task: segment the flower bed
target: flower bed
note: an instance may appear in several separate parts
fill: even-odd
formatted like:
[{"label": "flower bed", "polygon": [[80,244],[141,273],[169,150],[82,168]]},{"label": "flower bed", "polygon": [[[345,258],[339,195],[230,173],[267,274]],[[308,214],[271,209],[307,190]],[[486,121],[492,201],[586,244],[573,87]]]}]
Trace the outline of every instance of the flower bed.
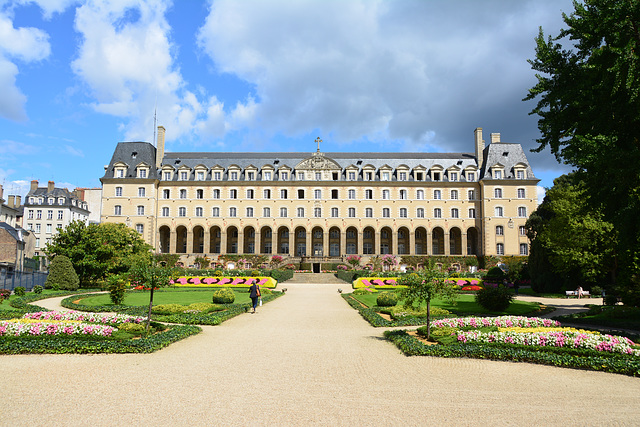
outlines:
[{"label": "flower bed", "polygon": [[640,348],[633,349],[634,342],[627,338],[590,331],[579,331],[568,328],[526,332],[521,330],[512,330],[508,328],[497,332],[482,332],[477,330],[457,333],[457,340],[464,343],[470,342],[515,344],[529,346],[547,346],[577,348],[584,348],[599,351],[632,355],[636,357],[640,356]]},{"label": "flower bed", "polygon": [[110,336],[118,329],[112,326],[91,324],[73,320],[68,320],[64,321],[58,320],[50,320],[42,321],[34,319],[11,319],[13,320],[0,321],[0,336],[21,336],[28,335],[32,336],[43,335],[82,335],[105,336]]},{"label": "flower bed", "polygon": [[477,328],[494,326],[497,327],[519,327],[523,328],[546,327],[556,327],[560,326],[560,322],[554,320],[542,318],[517,316],[500,316],[498,317],[474,317],[452,318],[439,319],[431,323],[431,328],[446,327],[460,328],[471,327]]},{"label": "flower bed", "polygon": [[460,287],[462,291],[476,291],[482,289],[483,285],[483,280],[476,278],[450,278],[445,280],[446,282],[454,284]]},{"label": "flower bed", "polygon": [[37,312],[27,313],[22,317],[25,319],[44,320],[69,321],[69,320],[105,324],[111,324],[115,325],[123,323],[141,323],[146,320],[146,318],[135,316],[131,316],[123,314],[105,314],[88,312],[70,311],[56,311],[42,312]]},{"label": "flower bed", "polygon": [[364,288],[379,289],[397,289],[404,288],[404,286],[399,286],[397,283],[398,277],[361,277],[353,281],[352,285],[354,289]]},{"label": "flower bed", "polygon": [[209,276],[205,277],[199,276],[183,276],[173,281],[172,279],[171,284],[178,287],[209,287],[214,288],[218,287],[233,288],[247,288],[256,282],[260,287],[271,288],[275,288],[277,285],[277,280],[271,277],[265,276],[222,277]]}]

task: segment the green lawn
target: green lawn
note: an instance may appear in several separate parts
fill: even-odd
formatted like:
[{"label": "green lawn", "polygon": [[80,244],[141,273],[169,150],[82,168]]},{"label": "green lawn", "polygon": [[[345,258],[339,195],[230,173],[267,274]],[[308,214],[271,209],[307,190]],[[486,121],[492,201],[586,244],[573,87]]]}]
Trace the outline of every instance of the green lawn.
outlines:
[{"label": "green lawn", "polygon": [[[533,303],[514,300],[507,310],[502,313],[497,313],[488,311],[480,306],[475,301],[475,295],[463,294],[459,294],[455,305],[454,305],[443,299],[436,298],[431,301],[431,306],[445,309],[458,315],[480,315],[493,314],[522,315],[536,311],[539,307],[538,303]],[[376,306],[376,299],[378,294],[372,293],[364,295],[354,295],[355,298],[369,307]],[[399,304],[404,302],[400,300]]]},{"label": "green lawn", "polygon": [[[154,305],[167,304],[173,304],[188,305],[194,303],[204,302],[211,303],[214,290],[206,291],[199,290],[189,291],[175,290],[171,289],[167,292],[154,292]],[[124,304],[130,306],[144,306],[149,304],[149,292],[134,292],[126,294]],[[112,304],[108,294],[103,294],[82,299],[81,304],[91,306],[103,306]],[[236,297],[234,303],[246,303],[250,302],[249,293],[245,290],[239,292],[235,292]]]}]

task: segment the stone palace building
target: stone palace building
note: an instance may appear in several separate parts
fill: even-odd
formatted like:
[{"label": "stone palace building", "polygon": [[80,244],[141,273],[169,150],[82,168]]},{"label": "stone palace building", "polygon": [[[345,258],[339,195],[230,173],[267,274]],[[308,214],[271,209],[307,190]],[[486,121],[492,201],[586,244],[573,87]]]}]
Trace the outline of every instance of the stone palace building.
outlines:
[{"label": "stone palace building", "polygon": [[475,151],[470,153],[422,153],[320,152],[319,143],[317,152],[164,152],[165,129],[159,126],[157,146],[144,142],[119,142],[102,179],[102,221],[124,223],[138,231],[158,252],[184,254],[183,260],[204,255],[214,257],[220,254],[278,254],[315,262],[336,262],[353,253],[366,257],[383,254],[414,255],[527,255],[529,245],[524,226],[528,216],[537,206],[537,182],[521,145],[501,142],[499,133],[491,134],[491,143],[485,147],[481,128],[475,129]]}]

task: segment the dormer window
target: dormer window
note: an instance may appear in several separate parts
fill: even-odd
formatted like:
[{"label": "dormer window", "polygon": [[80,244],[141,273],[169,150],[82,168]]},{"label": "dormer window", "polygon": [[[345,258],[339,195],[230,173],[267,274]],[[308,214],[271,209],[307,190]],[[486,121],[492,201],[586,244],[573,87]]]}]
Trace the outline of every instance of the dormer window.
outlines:
[{"label": "dormer window", "polygon": [[115,174],[116,177],[119,178],[123,178],[124,176],[124,169],[116,169]]},{"label": "dormer window", "polygon": [[[272,175],[271,171],[267,171],[263,172],[263,180],[267,180],[268,181],[272,180]],[[285,172],[281,173],[281,178],[284,179],[286,179],[282,177],[288,175],[286,174],[288,173]]]},{"label": "dormer window", "polygon": [[196,179],[199,181],[203,181],[205,176],[205,175],[204,171],[198,171],[196,174]]},{"label": "dormer window", "polygon": [[59,205],[63,205],[64,203],[64,198],[58,198],[58,203]]},{"label": "dormer window", "polygon": [[494,178],[497,179],[502,179],[502,171],[500,170],[495,170],[494,173]]},{"label": "dormer window", "polygon": [[[289,173],[287,171],[283,171],[281,172],[280,173],[280,180],[285,181],[289,180]],[[270,175],[270,172],[267,173]]]},{"label": "dormer window", "polygon": [[386,171],[383,171],[381,175],[381,179],[384,181],[389,181],[390,179],[390,173]]},{"label": "dormer window", "polygon": [[186,171],[180,171],[180,180],[186,181],[187,179],[188,181],[188,172]]},{"label": "dormer window", "polygon": [[458,181],[458,173],[456,172],[450,172],[449,175],[449,181]]},{"label": "dormer window", "polygon": [[406,181],[407,179],[407,172],[399,172],[398,175],[398,180],[401,181]]},{"label": "dormer window", "polygon": [[140,168],[138,171],[138,177],[141,178],[147,178],[147,170],[143,168]]},{"label": "dormer window", "polygon": [[231,172],[230,173],[230,180],[238,180],[238,176],[239,176],[237,171],[233,171]]},{"label": "dormer window", "polygon": [[433,172],[432,175],[433,180],[435,181],[439,181],[441,180],[441,176],[440,172]]},{"label": "dormer window", "polygon": [[49,198],[48,200],[48,204],[51,205],[55,204],[54,203],[54,199],[53,198]]},{"label": "dormer window", "polygon": [[247,180],[251,181],[255,180],[255,172],[247,172]]},{"label": "dormer window", "polygon": [[475,181],[475,173],[473,172],[467,172],[466,176],[467,180],[467,181],[471,182]]}]

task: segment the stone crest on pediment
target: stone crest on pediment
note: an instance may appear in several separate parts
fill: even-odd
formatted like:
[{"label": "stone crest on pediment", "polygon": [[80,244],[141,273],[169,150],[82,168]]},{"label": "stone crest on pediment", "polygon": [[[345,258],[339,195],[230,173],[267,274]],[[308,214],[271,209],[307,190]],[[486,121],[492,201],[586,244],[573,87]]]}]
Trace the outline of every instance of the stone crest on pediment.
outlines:
[{"label": "stone crest on pediment", "polygon": [[341,170],[341,167],[333,160],[327,157],[325,157],[323,153],[314,153],[312,156],[300,162],[296,167],[297,170]]}]

